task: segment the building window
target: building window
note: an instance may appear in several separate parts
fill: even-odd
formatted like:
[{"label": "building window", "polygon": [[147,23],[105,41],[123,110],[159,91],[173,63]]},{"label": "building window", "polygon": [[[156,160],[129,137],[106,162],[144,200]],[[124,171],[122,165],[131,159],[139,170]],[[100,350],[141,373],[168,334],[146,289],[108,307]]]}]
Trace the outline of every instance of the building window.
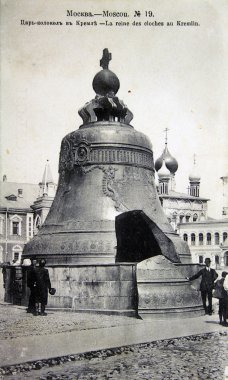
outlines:
[{"label": "building window", "polygon": [[199,263],[202,264],[203,264],[203,256],[201,254],[199,257]]},{"label": "building window", "polygon": [[168,184],[166,183],[161,183],[160,189],[160,193],[163,194],[168,194]]},{"label": "building window", "polygon": [[21,230],[22,218],[18,217],[20,216],[15,215],[11,217],[10,218],[10,234],[12,235],[16,235],[21,236]]},{"label": "building window", "polygon": [[205,220],[205,214],[203,213],[201,213],[200,220],[203,221]]},{"label": "building window", "polygon": [[190,220],[190,215],[186,215],[185,219],[186,217],[186,222],[187,224]]},{"label": "building window", "polygon": [[207,233],[207,245],[211,245],[211,233]]},{"label": "building window", "polygon": [[13,221],[12,224],[12,235],[19,235],[19,222],[15,221]]},{"label": "building window", "polygon": [[228,266],[228,252],[227,250],[224,254],[224,260],[225,258],[224,262],[225,266]]},{"label": "building window", "polygon": [[199,215],[195,214],[193,216],[193,222],[196,222],[198,218],[198,216]]},{"label": "building window", "polygon": [[179,222],[182,223],[184,218],[184,215],[180,215],[179,218]]},{"label": "building window", "polygon": [[39,229],[41,226],[41,219],[39,215],[37,215],[35,219],[35,223],[34,223],[36,228]]},{"label": "building window", "polygon": [[33,228],[32,217],[29,217],[28,220],[28,235],[30,239],[33,235]]},{"label": "building window", "polygon": [[22,248],[21,246],[17,245],[15,247],[14,245],[12,252],[12,256],[15,263],[15,261],[19,261],[21,260]]},{"label": "building window", "polygon": [[217,254],[215,257],[215,264],[219,264],[219,260],[220,262],[219,257]]},{"label": "building window", "polygon": [[14,260],[16,260],[16,262],[19,258],[19,252],[14,252]]},{"label": "building window", "polygon": [[219,233],[215,233],[214,237],[215,239],[215,245],[219,245],[220,241]]},{"label": "building window", "polygon": [[172,218],[175,222],[177,218],[177,213],[175,211],[172,215]]},{"label": "building window", "polygon": [[193,232],[191,235],[191,245],[195,245],[195,235]]},{"label": "building window", "polygon": [[223,243],[227,238],[227,233],[225,231],[223,234]]},{"label": "building window", "polygon": [[188,240],[188,235],[186,234],[183,235],[183,239],[186,243]]},{"label": "building window", "polygon": [[203,245],[203,241],[204,237],[203,238],[203,233],[199,233],[199,245]]},{"label": "building window", "polygon": [[35,236],[37,234],[39,229],[40,229],[42,222],[41,224],[41,219],[40,215],[36,215],[34,223],[34,232]]}]

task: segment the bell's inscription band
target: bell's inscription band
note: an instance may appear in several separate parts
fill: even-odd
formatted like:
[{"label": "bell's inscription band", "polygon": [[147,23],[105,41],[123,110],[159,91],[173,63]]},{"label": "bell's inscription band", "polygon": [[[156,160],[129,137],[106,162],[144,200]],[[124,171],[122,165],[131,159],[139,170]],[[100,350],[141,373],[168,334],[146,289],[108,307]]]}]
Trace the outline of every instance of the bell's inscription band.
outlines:
[{"label": "bell's inscription band", "polygon": [[122,148],[116,149],[112,147],[96,147],[94,148],[83,143],[66,150],[61,153],[60,162],[60,171],[66,169],[69,171],[73,170],[74,165],[78,165],[81,166],[87,164],[127,164],[134,165],[148,169],[154,170],[153,153],[141,150]]},{"label": "bell's inscription band", "polygon": [[93,163],[114,163],[135,164],[148,168],[153,169],[153,157],[152,153],[142,152],[124,149],[120,149],[106,148],[103,149],[101,148],[97,149],[95,149],[91,150],[90,155],[89,162]]}]

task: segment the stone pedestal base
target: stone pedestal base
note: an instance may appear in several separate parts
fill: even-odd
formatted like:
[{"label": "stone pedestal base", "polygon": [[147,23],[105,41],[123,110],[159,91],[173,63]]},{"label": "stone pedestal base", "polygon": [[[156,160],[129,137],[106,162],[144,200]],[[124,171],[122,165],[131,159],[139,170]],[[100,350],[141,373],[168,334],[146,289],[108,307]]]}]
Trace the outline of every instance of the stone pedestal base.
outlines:
[{"label": "stone pedestal base", "polygon": [[201,296],[199,291],[192,287],[186,276],[190,276],[193,270],[192,265],[184,264],[179,267],[169,261],[163,256],[156,256],[156,257],[145,260],[137,265],[137,278],[138,300],[138,315],[142,318],[164,318],[200,316],[204,313],[202,306]]},{"label": "stone pedestal base", "polygon": [[[54,296],[49,295],[47,308],[70,310],[78,312],[90,312],[114,314],[122,314],[145,318],[151,317],[156,318],[164,318],[202,315],[203,311],[200,294],[190,283],[186,278],[197,272],[199,266],[186,264],[173,264],[163,256],[157,256],[138,263],[128,263],[81,265],[64,265],[48,266],[52,287],[57,288]],[[29,289],[26,285],[28,267],[8,267],[7,272],[7,278],[5,292],[5,301],[28,306]],[[196,281],[194,285],[198,286]]]},{"label": "stone pedestal base", "polygon": [[[66,309],[74,311],[87,312],[119,313],[129,315],[135,315],[137,308],[137,293],[135,271],[136,269],[135,264],[130,264],[82,265],[67,266],[65,265],[51,266],[47,267],[49,271],[52,287],[56,288],[56,292],[54,296],[48,295],[48,307],[58,309]],[[23,303],[26,304],[25,297]]]}]

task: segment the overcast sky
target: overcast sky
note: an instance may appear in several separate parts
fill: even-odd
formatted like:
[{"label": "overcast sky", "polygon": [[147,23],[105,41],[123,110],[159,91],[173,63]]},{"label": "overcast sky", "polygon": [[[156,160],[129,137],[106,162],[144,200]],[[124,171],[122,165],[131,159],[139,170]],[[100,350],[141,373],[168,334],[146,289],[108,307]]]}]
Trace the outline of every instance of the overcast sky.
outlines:
[{"label": "overcast sky", "polygon": [[[82,123],[77,110],[95,96],[92,86],[93,77],[100,70],[99,63],[104,48],[108,48],[112,55],[110,69],[116,73],[120,81],[120,89],[118,95],[135,115],[132,124],[134,128],[148,135],[153,145],[155,159],[160,156],[164,147],[164,129],[169,127],[168,146],[171,153],[178,161],[179,168],[176,174],[176,191],[187,192],[188,177],[193,165],[193,155],[196,154],[198,167],[201,177],[201,188],[200,195],[210,198],[209,214],[214,217],[221,217],[222,201],[222,182],[219,178],[228,172],[227,167],[228,158],[227,153],[228,140],[227,127],[227,101],[228,33],[227,20],[228,2],[224,0],[212,1],[175,0],[151,1],[81,1],[36,0],[32,2],[28,0],[1,1],[1,38],[2,42],[1,67],[1,176],[6,173],[8,181],[39,183],[42,177],[46,159],[49,159],[54,179],[58,180],[58,158],[61,140],[66,134],[78,128]],[[106,10],[111,11],[128,12],[129,18],[85,17],[66,17],[67,9],[77,12],[89,11],[93,13],[101,13]],[[64,26],[31,26],[21,25],[21,19],[29,21],[62,21]],[[130,26],[107,26],[98,24],[107,20],[113,24],[117,21],[129,22]],[[98,26],[75,26],[76,20],[83,21],[97,21]],[[197,22],[199,26],[176,26],[176,21]],[[165,26],[144,26],[146,22],[163,22]],[[155,17],[146,17],[145,11],[152,11]],[[131,26],[133,21],[141,22],[141,26]],[[136,10],[141,12],[141,17],[133,17]],[[166,21],[173,21],[174,26],[166,26]],[[71,21],[74,25],[65,25],[65,21]]]}]

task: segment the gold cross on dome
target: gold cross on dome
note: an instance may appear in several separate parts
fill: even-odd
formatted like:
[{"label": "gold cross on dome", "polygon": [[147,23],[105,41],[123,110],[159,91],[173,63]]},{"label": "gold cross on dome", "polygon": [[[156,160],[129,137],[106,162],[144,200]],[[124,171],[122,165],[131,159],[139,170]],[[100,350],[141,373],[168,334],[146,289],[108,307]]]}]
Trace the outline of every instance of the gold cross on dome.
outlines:
[{"label": "gold cross on dome", "polygon": [[167,128],[162,132],[165,132],[165,145],[167,145],[168,137],[168,133],[169,129]]},{"label": "gold cross on dome", "polygon": [[194,165],[196,164],[196,154],[194,153],[193,157]]}]

